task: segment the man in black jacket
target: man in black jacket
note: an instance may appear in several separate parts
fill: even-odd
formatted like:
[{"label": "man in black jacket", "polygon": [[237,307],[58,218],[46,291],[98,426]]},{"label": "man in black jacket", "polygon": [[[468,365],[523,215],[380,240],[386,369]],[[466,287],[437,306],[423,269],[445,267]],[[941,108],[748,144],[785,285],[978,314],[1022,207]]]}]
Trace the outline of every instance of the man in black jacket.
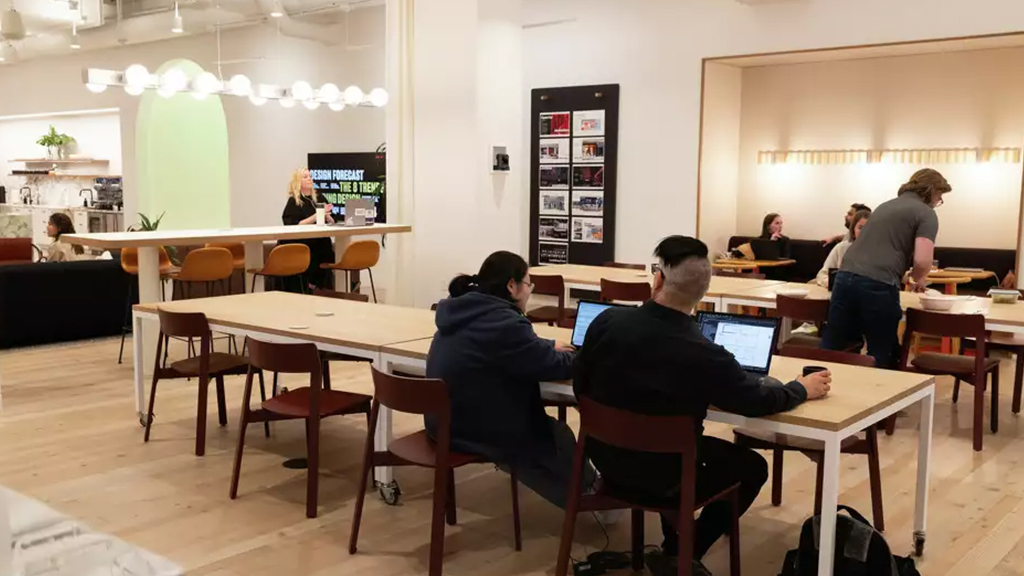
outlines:
[{"label": "man in black jacket", "polygon": [[[691,314],[708,289],[711,273],[707,247],[697,239],[673,235],[663,240],[654,251],[661,265],[654,278],[653,299],[638,308],[616,308],[605,311],[590,325],[582,348],[577,356],[574,387],[577,396],[586,396],[607,406],[650,415],[688,415],[697,419],[699,430],[696,488],[697,500],[714,494],[738,482],[741,514],[752,504],[768,476],[766,461],[758,453],[714,437],[702,436],[703,424],[709,405],[747,416],[764,416],[788,410],[807,400],[821,397],[828,392],[831,376],[826,372],[800,378],[786,384],[768,379],[763,383],[744,372],[730,352],[704,338]],[[682,464],[678,456],[627,451],[593,441],[588,443],[588,455],[610,491],[637,501],[677,506]],[[694,555],[697,562],[731,526],[730,503],[717,502],[705,507],[696,523]],[[662,517],[665,556],[676,556],[678,539],[671,518]]]}]

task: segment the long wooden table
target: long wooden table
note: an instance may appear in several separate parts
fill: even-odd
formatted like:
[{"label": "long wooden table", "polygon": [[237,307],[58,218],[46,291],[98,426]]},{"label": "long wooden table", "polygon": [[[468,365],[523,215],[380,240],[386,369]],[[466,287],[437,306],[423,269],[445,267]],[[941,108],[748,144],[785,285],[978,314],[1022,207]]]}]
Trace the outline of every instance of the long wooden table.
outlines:
[{"label": "long wooden table", "polygon": [[[833,375],[832,391],[824,400],[807,402],[788,412],[761,418],[752,418],[712,409],[706,419],[740,427],[813,439],[822,442],[824,447],[822,509],[835,512],[838,505],[840,465],[840,447],[843,440],[914,404],[921,404],[913,539],[918,556],[923,552],[927,525],[928,480],[930,462],[935,391],[934,377],[920,374],[815,362],[829,368]],[[381,351],[381,362],[387,369],[422,370],[425,366],[430,339],[385,345]],[[820,547],[818,576],[832,576],[836,520],[835,513],[822,515],[821,536],[826,545]],[[777,356],[773,358],[771,374],[786,382],[799,375],[807,361]],[[566,383],[541,383],[544,396],[565,399],[573,398],[572,388]],[[571,337],[571,330],[534,325],[538,335],[550,339],[568,341]]]},{"label": "long wooden table", "polygon": [[[652,282],[651,272],[608,267],[570,264],[560,264],[535,267],[530,269],[531,276],[558,275],[562,276],[566,286],[566,300],[570,289],[598,290],[602,279],[623,282]],[[785,282],[741,278],[712,276],[709,289],[702,301],[711,304],[717,309],[721,309],[721,300],[723,296],[739,293],[764,286],[781,285]]]},{"label": "long wooden table", "polygon": [[[200,312],[206,315],[212,330],[244,337],[249,336],[269,342],[296,343],[310,342],[320,349],[368,359],[380,366],[380,351],[384,346],[406,341],[430,339],[435,331],[434,313],[428,310],[357,302],[324,297],[308,296],[282,292],[262,292],[249,294],[135,305],[133,314],[134,388],[136,407],[140,422],[145,424],[146,390],[141,362],[144,334],[143,319],[157,319],[159,309],[175,312]],[[375,443],[379,449],[386,449],[392,436],[391,410],[381,409]],[[377,468],[376,480],[385,486],[392,483],[391,468]]]}]

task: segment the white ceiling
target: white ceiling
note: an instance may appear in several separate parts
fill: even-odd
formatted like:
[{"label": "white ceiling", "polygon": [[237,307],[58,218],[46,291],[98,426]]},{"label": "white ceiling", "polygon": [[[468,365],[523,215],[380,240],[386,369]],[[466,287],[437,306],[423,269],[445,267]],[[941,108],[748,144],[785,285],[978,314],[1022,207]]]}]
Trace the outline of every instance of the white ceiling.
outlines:
[{"label": "white ceiling", "polygon": [[[219,27],[230,28],[259,24],[271,20],[275,20],[283,34],[333,44],[344,40],[343,26],[349,11],[383,4],[385,0],[178,0],[178,7],[184,22],[184,34],[173,34],[170,29],[175,0],[78,0],[79,10],[70,9],[70,0],[0,0],[0,11],[7,11],[11,6],[21,14],[28,36],[19,40],[4,38],[0,29],[0,54],[6,57],[6,64],[47,56],[71,52],[72,23],[77,19],[81,50],[97,49],[156,41],[187,35],[210,33]],[[283,10],[284,17],[272,19],[269,13]]]}]

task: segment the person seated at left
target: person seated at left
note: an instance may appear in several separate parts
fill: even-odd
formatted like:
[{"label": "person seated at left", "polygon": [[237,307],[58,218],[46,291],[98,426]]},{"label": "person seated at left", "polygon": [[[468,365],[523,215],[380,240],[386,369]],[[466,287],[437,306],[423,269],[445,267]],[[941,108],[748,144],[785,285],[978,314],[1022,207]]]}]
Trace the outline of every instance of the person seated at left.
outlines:
[{"label": "person seated at left", "polygon": [[47,248],[45,258],[49,262],[62,262],[80,259],[85,254],[82,246],[65,243],[60,241],[60,237],[65,234],[75,234],[75,229],[72,220],[67,214],[57,212],[50,216],[47,227],[47,235],[54,240]]},{"label": "person seated at left", "polygon": [[[481,455],[507,472],[514,470],[522,483],[556,506],[564,508],[572,471],[572,462],[576,439],[568,425],[546,415],[540,393],[539,382],[569,380],[572,376],[575,353],[569,346],[539,337],[524,314],[532,291],[528,265],[519,255],[500,250],[487,257],[477,275],[461,275],[450,281],[448,298],[438,302],[436,313],[437,331],[431,344],[426,367],[426,377],[442,379],[448,384],[451,403],[451,450]],[[428,415],[426,425],[429,435],[436,438],[436,422]],[[593,472],[588,465],[583,483],[589,487],[593,482]]]}]

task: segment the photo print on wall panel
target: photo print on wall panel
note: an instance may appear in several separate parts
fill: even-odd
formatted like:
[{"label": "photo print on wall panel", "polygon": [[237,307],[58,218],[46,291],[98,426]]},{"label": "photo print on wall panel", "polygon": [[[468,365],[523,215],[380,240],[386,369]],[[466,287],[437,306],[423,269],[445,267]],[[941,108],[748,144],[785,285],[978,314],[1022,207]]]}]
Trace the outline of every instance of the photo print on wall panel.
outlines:
[{"label": "photo print on wall panel", "polygon": [[583,138],[573,138],[573,163],[603,163],[605,158],[605,142],[604,137],[587,137]]},{"label": "photo print on wall panel", "polygon": [[569,216],[569,194],[568,190],[540,190],[540,203],[539,214],[544,215]]},{"label": "photo print on wall panel", "polygon": [[603,136],[605,127],[605,110],[593,110],[591,111],[577,111],[573,113],[574,124],[573,131],[573,136]]},{"label": "photo print on wall panel", "polygon": [[556,139],[541,139],[539,143],[539,160],[541,164],[562,163],[567,163],[570,159],[570,140],[567,138],[560,138]]},{"label": "photo print on wall panel", "polygon": [[568,240],[568,218],[564,217],[538,217],[539,227],[538,240],[547,240],[560,241],[564,242]]},{"label": "photo print on wall panel", "polygon": [[604,189],[604,165],[583,165],[577,166],[573,165],[573,189],[579,188]]},{"label": "photo print on wall panel", "polygon": [[604,235],[603,218],[575,218],[574,216],[573,221],[572,241],[583,243],[603,243]]},{"label": "photo print on wall panel", "polygon": [[568,256],[569,244],[549,243],[539,242],[539,252],[538,256],[540,264],[568,264]]},{"label": "photo print on wall panel", "polygon": [[540,113],[540,137],[553,136],[570,136],[570,112],[555,112],[553,113]]},{"label": "photo print on wall panel", "polygon": [[572,191],[572,211],[574,216],[583,216],[598,217],[603,216],[604,200],[604,191],[595,191],[586,190],[582,191]]},{"label": "photo print on wall panel", "polygon": [[569,182],[569,166],[541,166],[539,170],[539,187],[542,189],[549,188],[568,188]]}]

